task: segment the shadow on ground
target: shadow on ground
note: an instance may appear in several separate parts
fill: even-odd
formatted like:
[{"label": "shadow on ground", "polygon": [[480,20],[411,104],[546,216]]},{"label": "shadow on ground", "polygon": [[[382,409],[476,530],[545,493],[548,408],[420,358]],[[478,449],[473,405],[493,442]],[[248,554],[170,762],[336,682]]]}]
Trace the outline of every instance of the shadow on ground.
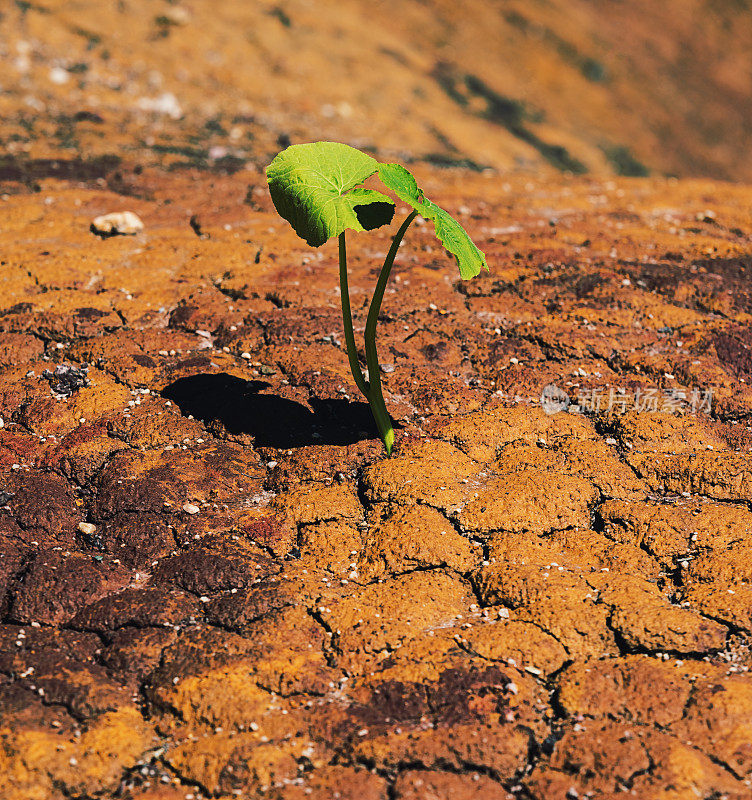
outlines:
[{"label": "shadow on ground", "polygon": [[176,404],[184,415],[191,415],[208,425],[214,421],[218,422],[231,434],[247,434],[254,437],[256,446],[266,446],[282,449],[317,444],[344,446],[378,436],[369,406],[365,403],[338,399],[324,400],[313,398],[309,401],[311,409],[301,403],[274,395],[261,393],[271,385],[263,381],[248,381],[225,373],[197,375],[178,379],[163,390],[162,395]]}]

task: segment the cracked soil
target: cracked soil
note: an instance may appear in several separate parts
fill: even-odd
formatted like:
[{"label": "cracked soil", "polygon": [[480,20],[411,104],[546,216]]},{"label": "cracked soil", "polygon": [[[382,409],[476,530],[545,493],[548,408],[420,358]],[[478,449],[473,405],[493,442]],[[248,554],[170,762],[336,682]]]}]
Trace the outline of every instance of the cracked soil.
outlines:
[{"label": "cracked soil", "polygon": [[[395,453],[386,459],[367,407],[352,383],[343,342],[335,244],[309,250],[273,211],[262,169],[283,142],[283,112],[241,118],[242,158],[216,149],[235,128],[142,108],[135,117],[113,111],[123,96],[106,69],[127,78],[127,64],[102,53],[114,15],[97,35],[72,28],[76,13],[19,2],[9,16],[17,38],[36,42],[33,54],[14,43],[13,59],[28,58],[34,81],[8,84],[0,128],[7,151],[0,170],[0,800],[233,800],[617,800],[748,800],[752,795],[752,187],[709,180],[580,176],[437,166],[435,158],[411,165],[428,196],[457,216],[488,257],[490,273],[464,283],[426,225],[413,225],[397,259],[380,318],[378,339],[386,401],[397,426]],[[74,78],[43,95],[46,111],[24,94],[48,79],[43,40],[52,48],[85,47],[101,103],[89,112]],[[351,301],[358,336],[389,235],[349,235]],[[145,228],[135,236],[97,237],[89,228],[94,217],[123,209],[137,213]],[[159,48],[187,36],[177,5],[153,38],[129,29],[134,47]],[[347,135],[344,111],[318,129],[298,94],[286,110],[315,138]],[[476,161],[488,154],[494,131],[474,117],[448,133],[477,143]],[[266,34],[308,36],[275,9],[258,14]],[[547,414],[540,395],[551,384],[567,393],[569,409]],[[63,365],[85,368],[64,392],[45,371]],[[430,151],[429,125],[416,125],[410,147]],[[592,166],[597,148],[572,150]],[[142,63],[128,80],[149,84]]]}]

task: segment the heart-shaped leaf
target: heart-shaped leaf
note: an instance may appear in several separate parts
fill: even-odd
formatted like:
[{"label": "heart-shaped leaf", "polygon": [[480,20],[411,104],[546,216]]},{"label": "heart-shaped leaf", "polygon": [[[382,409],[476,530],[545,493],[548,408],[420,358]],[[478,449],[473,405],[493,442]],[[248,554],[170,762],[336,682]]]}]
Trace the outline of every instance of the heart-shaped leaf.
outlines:
[{"label": "heart-shaped leaf", "polygon": [[292,145],[277,155],[266,170],[272,200],[279,214],[290,223],[297,234],[312,246],[318,246],[349,228],[358,231],[371,230],[391,222],[394,212],[394,204],[390,198],[379,192],[358,186],[377,170],[378,162],[370,156],[344,144],[332,142],[319,142],[310,144]]},{"label": "heart-shaped leaf", "polygon": [[462,279],[469,279],[479,274],[482,268],[488,269],[485,255],[474,243],[461,225],[446,211],[425,197],[412,174],[401,165],[392,163],[379,164],[377,168],[380,180],[402,200],[410,205],[423,217],[433,223],[437,236],[447,251],[455,256]]}]

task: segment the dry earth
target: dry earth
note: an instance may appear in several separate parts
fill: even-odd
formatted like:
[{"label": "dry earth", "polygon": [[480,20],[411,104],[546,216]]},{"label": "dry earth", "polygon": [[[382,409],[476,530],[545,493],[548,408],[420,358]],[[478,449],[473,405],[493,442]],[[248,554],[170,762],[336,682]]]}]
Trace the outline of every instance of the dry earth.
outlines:
[{"label": "dry earth", "polygon": [[[644,800],[748,800],[752,795],[752,222],[752,187],[699,180],[573,176],[565,171],[703,173],[749,181],[750,14],[743,0],[431,2],[276,3],[18,0],[0,14],[0,800],[234,800],[565,800],[634,797]],[[380,322],[379,343],[388,407],[399,425],[395,455],[387,460],[350,376],[341,337],[336,248],[308,249],[272,211],[262,168],[285,142],[331,137],[412,161],[427,194],[459,217],[488,255],[491,273],[464,284],[426,226],[413,226],[399,256]],[[359,329],[389,236],[350,236],[352,298]],[[146,227],[138,236],[99,238],[89,228],[96,215],[125,209],[139,214]],[[88,383],[63,396],[46,372],[60,365],[88,366]],[[568,393],[570,410],[548,415],[539,399],[549,383]]]},{"label": "dry earth", "polygon": [[386,151],[403,159],[419,156],[441,163],[469,162],[500,168],[528,167],[636,175],[648,172],[751,181],[750,122],[752,109],[752,14],[746,0],[421,0],[8,0],[0,5],[0,142],[5,152],[0,167],[33,175],[24,160],[66,156],[70,159],[138,153],[141,161],[211,163],[275,154],[275,140],[325,138]]},{"label": "dry earth", "polygon": [[[159,170],[121,167],[86,183],[39,177],[35,187],[7,181],[0,202],[3,247],[0,286],[1,641],[0,676],[2,800],[246,798],[371,800],[608,798],[741,800],[752,795],[752,546],[752,364],[749,187],[656,179],[533,179],[422,166],[418,171],[427,193],[460,217],[488,255],[491,273],[463,284],[425,225],[410,232],[385,301],[379,341],[389,408],[399,426],[396,454],[387,460],[349,375],[341,335],[335,247],[309,251],[273,213],[260,171]],[[353,304],[359,324],[388,235],[351,235]],[[88,228],[95,215],[127,208],[141,215],[146,230],[135,237],[98,238]],[[44,371],[60,364],[89,365],[89,385],[58,397]],[[558,384],[584,412],[544,413],[538,400],[545,384]]]}]

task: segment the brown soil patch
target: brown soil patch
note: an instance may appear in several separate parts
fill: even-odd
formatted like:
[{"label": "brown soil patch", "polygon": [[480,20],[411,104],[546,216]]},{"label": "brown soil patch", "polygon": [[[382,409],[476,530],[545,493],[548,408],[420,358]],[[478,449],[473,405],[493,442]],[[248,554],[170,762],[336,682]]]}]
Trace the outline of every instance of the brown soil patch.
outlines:
[{"label": "brown soil patch", "polygon": [[267,163],[283,143],[328,139],[374,148],[399,158],[418,157],[435,163],[638,176],[650,173],[750,180],[749,121],[752,111],[752,18],[745,0],[631,0],[628,4],[598,0],[420,0],[379,0],[218,2],[207,0],[7,0],[0,11],[0,143],[0,179],[15,179],[33,187],[46,177],[104,179],[126,192],[149,192],[148,184],[133,185],[116,167],[124,157],[176,169],[200,166],[222,172],[235,172],[247,162]]},{"label": "brown soil patch", "polygon": [[[0,435],[1,800],[119,797],[146,800],[186,798],[527,798],[613,798],[626,791],[641,798],[749,798],[752,773],[751,591],[752,479],[749,187],[668,180],[536,180],[422,167],[419,176],[432,196],[462,218],[489,258],[491,273],[462,284],[424,227],[409,234],[385,301],[379,341],[388,406],[399,425],[395,455],[387,460],[350,377],[342,342],[335,249],[307,250],[272,212],[266,195],[243,201],[264,178],[254,167],[229,175],[120,168],[131,194],[46,177],[35,193],[12,181],[2,199]],[[351,237],[353,304],[359,327],[387,233]],[[95,215],[127,208],[140,214],[146,230],[135,237],[97,238],[88,228]],[[61,398],[42,373],[59,364],[88,365],[88,384]],[[553,382],[584,412],[545,413],[539,397]],[[635,396],[658,402],[635,410]]]}]

